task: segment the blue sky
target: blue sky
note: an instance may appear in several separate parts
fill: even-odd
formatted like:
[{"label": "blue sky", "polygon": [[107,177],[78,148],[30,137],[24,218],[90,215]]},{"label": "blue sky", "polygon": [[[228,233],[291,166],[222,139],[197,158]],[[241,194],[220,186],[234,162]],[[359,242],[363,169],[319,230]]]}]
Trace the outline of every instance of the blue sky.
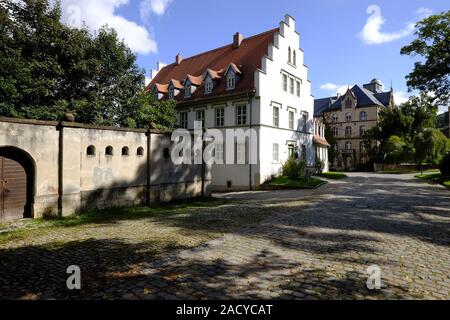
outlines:
[{"label": "blue sky", "polygon": [[151,69],[156,67],[157,61],[171,63],[179,51],[184,58],[231,42],[233,34],[238,31],[247,37],[276,27],[287,12],[297,20],[297,30],[301,36],[300,47],[305,51],[305,63],[309,68],[309,78],[312,82],[313,94],[316,98],[327,96],[343,90],[349,85],[366,83],[376,76],[389,88],[392,81],[398,103],[402,101],[408,96],[405,77],[412,69],[415,59],[400,55],[400,48],[413,39],[413,23],[430,14],[450,10],[450,2],[439,0],[399,0],[393,1],[337,0],[294,1],[284,0],[271,1],[267,0],[229,0],[225,1],[197,0],[186,1],[178,0],[63,0],[64,19],[69,22],[75,13],[93,30],[102,24],[107,23],[118,30],[119,34],[138,55],[138,64],[146,70],[147,78]]}]

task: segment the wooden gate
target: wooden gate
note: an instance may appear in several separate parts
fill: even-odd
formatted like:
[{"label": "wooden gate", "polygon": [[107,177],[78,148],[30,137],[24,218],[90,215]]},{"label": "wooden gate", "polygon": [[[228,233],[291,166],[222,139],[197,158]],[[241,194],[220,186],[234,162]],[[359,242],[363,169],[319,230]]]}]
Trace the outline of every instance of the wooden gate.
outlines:
[{"label": "wooden gate", "polygon": [[25,209],[27,202],[27,175],[23,166],[14,160],[1,156],[0,157],[0,220],[19,219],[24,217],[25,213]]}]

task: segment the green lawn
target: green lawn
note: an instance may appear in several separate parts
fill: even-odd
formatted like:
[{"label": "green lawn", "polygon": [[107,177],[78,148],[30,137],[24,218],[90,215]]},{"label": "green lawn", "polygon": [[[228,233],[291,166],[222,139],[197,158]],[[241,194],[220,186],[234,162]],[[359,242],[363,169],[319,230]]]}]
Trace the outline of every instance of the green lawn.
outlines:
[{"label": "green lawn", "polygon": [[273,179],[266,183],[261,187],[264,189],[308,189],[313,188],[326,183],[326,181],[320,179],[314,178],[310,178],[308,182],[308,178],[304,178],[292,179],[288,177],[282,176]]},{"label": "green lawn", "polygon": [[[379,173],[386,174],[405,174],[420,173],[420,170],[389,170],[387,171],[383,171]],[[436,169],[426,169],[428,170],[423,170],[423,172],[436,172]]]},{"label": "green lawn", "polygon": [[339,172],[326,172],[328,173],[323,173],[318,176],[320,176],[329,179],[340,179],[347,178],[347,175],[343,173]]},{"label": "green lawn", "polygon": [[421,174],[414,176],[417,178],[430,181],[430,180],[434,180],[438,179],[440,183],[449,188],[450,188],[450,178],[446,178],[445,180],[441,180],[442,175],[438,172],[434,172],[432,173]]}]

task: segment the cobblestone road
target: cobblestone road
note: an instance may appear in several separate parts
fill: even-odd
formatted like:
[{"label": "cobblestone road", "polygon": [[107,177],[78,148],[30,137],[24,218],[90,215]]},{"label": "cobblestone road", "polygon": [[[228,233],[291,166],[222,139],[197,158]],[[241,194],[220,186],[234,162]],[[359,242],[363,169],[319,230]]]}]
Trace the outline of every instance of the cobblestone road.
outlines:
[{"label": "cobblestone road", "polygon": [[[90,260],[94,273],[96,260],[104,254],[115,255],[121,267],[109,274],[114,280],[97,288],[87,284],[90,290],[77,293],[56,293],[50,284],[46,290],[23,279],[25,272],[19,269],[15,277],[10,269],[7,275],[0,270],[0,281],[8,276],[9,289],[0,296],[18,298],[14,291],[35,293],[40,298],[81,298],[166,299],[230,299],[234,298],[291,299],[450,299],[450,191],[415,179],[410,175],[386,175],[353,173],[345,180],[335,181],[315,191],[290,191],[225,194],[219,196],[246,202],[238,209],[253,212],[263,210],[272,212],[270,218],[250,227],[242,227],[206,244],[189,249],[173,250],[157,258],[137,263],[132,259],[141,248],[139,244],[129,244],[124,252],[124,244],[112,242],[103,247],[95,243],[88,243],[59,255],[59,261],[53,261],[39,249],[28,248],[26,257],[19,248],[0,251],[0,268],[5,268],[5,259],[12,258],[19,254],[27,259],[26,264],[31,274],[35,266],[34,262],[50,259],[44,263],[67,264],[70,260],[70,252]],[[377,265],[381,271],[381,290],[367,290],[367,267]],[[45,278],[52,280],[53,274],[40,274]]]}]

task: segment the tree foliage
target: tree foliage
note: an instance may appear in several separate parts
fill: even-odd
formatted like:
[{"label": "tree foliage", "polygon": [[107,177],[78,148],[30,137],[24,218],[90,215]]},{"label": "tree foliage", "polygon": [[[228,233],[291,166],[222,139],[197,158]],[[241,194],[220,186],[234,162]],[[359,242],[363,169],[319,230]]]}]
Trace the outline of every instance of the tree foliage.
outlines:
[{"label": "tree foliage", "polygon": [[[396,163],[404,161],[410,161],[436,163],[440,160],[445,152],[447,143],[445,137],[440,131],[435,129],[437,108],[433,103],[432,98],[422,92],[419,96],[410,97],[410,100],[398,107],[391,107],[385,108],[380,111],[378,125],[366,131],[364,137],[369,156],[374,162],[385,163]],[[421,147],[426,140],[429,144],[425,149]]]},{"label": "tree foliage", "polygon": [[101,125],[146,127],[149,119],[156,121],[162,120],[161,126],[172,125],[159,113],[173,108],[173,104],[164,102],[154,107],[150,104],[153,100],[144,100],[150,96],[141,93],[144,89],[144,71],[137,66],[135,54],[119,39],[116,31],[105,26],[92,36],[87,29],[73,29],[61,23],[61,9],[58,2],[46,0],[27,0],[21,1],[3,0],[0,6],[0,115],[4,116],[50,120],[59,120],[69,111],[75,113],[76,121]]},{"label": "tree foliage", "polygon": [[426,92],[434,92],[434,98],[438,104],[448,104],[450,101],[450,11],[431,16],[421,21],[416,24],[416,39],[411,43],[401,49],[401,54],[405,55],[420,56],[423,61],[416,62],[413,71],[406,77],[408,86],[410,90],[415,89]]}]

